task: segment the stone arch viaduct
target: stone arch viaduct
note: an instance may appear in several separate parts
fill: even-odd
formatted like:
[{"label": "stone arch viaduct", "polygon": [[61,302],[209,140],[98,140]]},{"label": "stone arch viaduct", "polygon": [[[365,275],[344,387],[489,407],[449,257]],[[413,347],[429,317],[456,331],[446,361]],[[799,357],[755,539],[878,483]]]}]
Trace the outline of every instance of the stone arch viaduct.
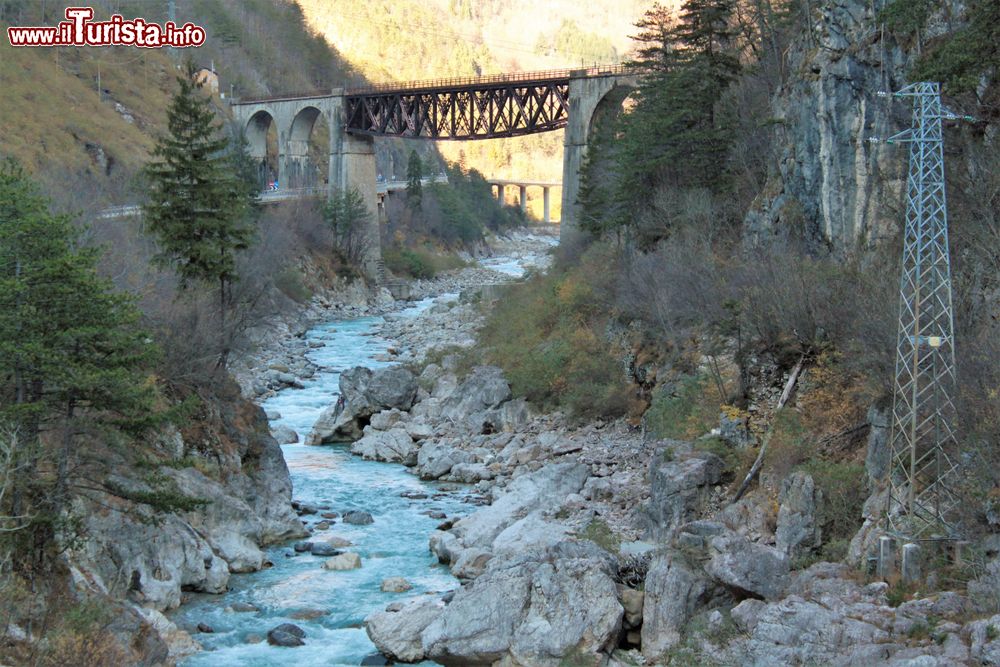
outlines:
[{"label": "stone arch viaduct", "polygon": [[[289,94],[232,101],[233,118],[245,129],[251,155],[264,163],[268,154],[268,135],[273,124],[277,138],[277,179],[284,189],[322,186],[329,193],[356,189],[369,207],[371,224],[366,232],[364,271],[371,279],[381,277],[381,259],[377,223],[377,180],[373,139],[377,137],[464,141],[518,136],[566,128],[563,161],[561,234],[564,238],[575,226],[580,169],[586,154],[588,137],[597,119],[604,113],[620,109],[622,101],[637,85],[637,75],[619,66],[377,85],[359,89],[335,89],[328,91]],[[320,166],[309,152],[309,138],[322,119],[330,132],[324,159],[328,175],[326,183],[314,182]]]}]

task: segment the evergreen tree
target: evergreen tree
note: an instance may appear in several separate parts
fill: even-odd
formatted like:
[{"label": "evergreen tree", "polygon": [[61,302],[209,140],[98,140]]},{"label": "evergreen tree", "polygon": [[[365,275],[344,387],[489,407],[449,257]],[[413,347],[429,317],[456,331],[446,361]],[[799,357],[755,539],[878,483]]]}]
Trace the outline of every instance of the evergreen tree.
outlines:
[{"label": "evergreen tree", "polygon": [[[10,160],[0,167],[0,421],[16,426],[19,437],[38,453],[28,467],[30,477],[38,457],[55,463],[54,486],[43,494],[54,515],[66,505],[78,434],[101,426],[138,432],[152,421],[152,386],[145,371],[155,355],[156,347],[138,327],[138,312],[130,297],[113,292],[111,282],[96,275],[97,249],[79,247],[79,233],[68,216],[51,215],[46,200],[18,164]],[[38,452],[43,432],[55,434],[44,439],[48,451]]]},{"label": "evergreen tree", "polygon": [[177,78],[180,86],[168,109],[168,134],[159,141],[154,151],[157,160],[147,166],[146,171],[150,186],[149,200],[145,207],[146,225],[156,238],[161,249],[156,260],[175,269],[183,289],[197,282],[217,285],[220,311],[220,354],[216,368],[225,368],[233,336],[227,324],[227,312],[233,304],[232,285],[237,278],[236,254],[249,247],[254,235],[250,214],[256,198],[256,188],[249,187],[247,176],[240,176],[234,170],[234,159],[230,154],[230,142],[216,120],[210,97],[202,91],[203,83],[198,80],[193,62],[188,61],[184,75]]},{"label": "evergreen tree", "polygon": [[622,138],[616,156],[618,180],[610,212],[612,225],[633,225],[640,220],[651,191],[658,186],[681,187],[704,187],[718,190],[725,186],[725,159],[730,139],[729,129],[717,121],[715,108],[724,91],[740,72],[740,65],[733,52],[731,22],[735,0],[685,0],[676,23],[662,6],[654,6],[637,25],[641,31],[636,37],[642,46],[634,65],[645,72],[631,113],[623,115],[618,130]]},{"label": "evergreen tree", "polygon": [[371,216],[362,196],[355,188],[343,192],[335,193],[326,203],[323,210],[324,217],[334,233],[335,243],[340,251],[344,253],[348,260],[356,264],[360,264],[364,257],[368,241],[366,232]]},{"label": "evergreen tree", "polygon": [[415,150],[411,150],[408,160],[407,169],[407,179],[406,194],[407,206],[413,210],[420,210],[422,205],[422,183],[423,171],[421,159]]}]

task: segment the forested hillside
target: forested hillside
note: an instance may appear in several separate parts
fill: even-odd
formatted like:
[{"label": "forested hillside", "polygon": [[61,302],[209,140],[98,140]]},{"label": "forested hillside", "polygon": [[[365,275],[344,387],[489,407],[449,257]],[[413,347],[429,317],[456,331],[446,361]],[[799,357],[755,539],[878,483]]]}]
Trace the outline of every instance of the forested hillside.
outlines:
[{"label": "forested hillside", "polygon": [[[18,159],[63,190],[69,187],[79,192],[106,193],[107,199],[119,202],[137,168],[147,159],[155,138],[165,130],[164,109],[175,84],[176,64],[188,54],[202,67],[214,66],[219,74],[225,95],[261,94],[279,90],[325,88],[353,74],[338,54],[306,26],[297,4],[259,0],[236,2],[228,0],[176,0],[177,21],[192,21],[206,28],[208,35],[205,46],[188,53],[171,54],[164,49],[99,48],[14,49],[4,40],[0,47],[0,80],[4,89],[4,154]],[[18,0],[0,1],[0,28],[15,25],[51,25],[63,19],[63,4]],[[98,18],[116,12],[129,17],[139,16],[160,24],[167,20],[167,3],[123,0],[99,0],[93,4]]]}]

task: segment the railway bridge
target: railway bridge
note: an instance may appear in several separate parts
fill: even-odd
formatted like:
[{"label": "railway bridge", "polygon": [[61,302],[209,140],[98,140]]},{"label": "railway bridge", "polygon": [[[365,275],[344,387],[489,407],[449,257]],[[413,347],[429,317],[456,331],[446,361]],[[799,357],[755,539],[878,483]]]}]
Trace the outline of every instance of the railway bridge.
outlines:
[{"label": "railway bridge", "polygon": [[[466,141],[520,136],[566,128],[563,161],[561,234],[566,234],[575,224],[580,169],[585,155],[588,137],[597,119],[605,113],[617,113],[624,99],[637,86],[636,74],[620,66],[567,70],[555,70],[458,79],[442,79],[298,93],[232,101],[234,117],[245,129],[251,155],[263,162],[267,159],[268,134],[273,124],[277,137],[277,173],[273,175],[283,188],[298,189],[318,186],[309,176],[318,172],[317,159],[327,161],[327,194],[356,188],[372,212],[367,247],[372,249],[363,269],[374,277],[380,262],[377,221],[378,186],[375,163],[374,138],[383,137],[439,141]],[[329,141],[322,157],[310,156],[309,139],[321,116],[329,130]]]}]

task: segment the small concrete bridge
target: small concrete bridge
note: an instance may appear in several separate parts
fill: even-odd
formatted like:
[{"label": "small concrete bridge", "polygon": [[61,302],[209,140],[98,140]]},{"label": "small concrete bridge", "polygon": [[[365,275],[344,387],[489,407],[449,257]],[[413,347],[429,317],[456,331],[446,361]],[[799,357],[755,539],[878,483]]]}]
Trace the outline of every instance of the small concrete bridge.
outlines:
[{"label": "small concrete bridge", "polygon": [[519,204],[522,211],[526,211],[527,203],[527,187],[541,187],[543,194],[543,225],[552,223],[550,212],[550,188],[562,188],[562,183],[557,182],[499,179],[486,179],[495,188],[497,199],[502,205],[505,199],[505,187],[516,187],[519,191]]},{"label": "small concrete bridge", "polygon": [[[292,191],[316,186],[308,176],[319,172],[309,153],[309,139],[321,116],[329,129],[329,142],[323,158],[327,163],[327,193],[356,189],[370,208],[372,221],[378,220],[378,188],[373,141],[375,137],[394,137],[425,140],[477,140],[519,136],[565,128],[562,189],[562,224],[566,227],[576,224],[576,201],[579,190],[579,173],[594,120],[605,113],[618,113],[623,100],[637,86],[637,74],[618,66],[571,70],[560,70],[458,79],[444,79],[377,85],[363,88],[297,93],[232,101],[233,116],[245,129],[251,155],[263,163],[267,160],[267,135],[273,124],[277,137],[277,180]],[[377,223],[372,223],[366,244],[371,250],[362,267],[369,276],[377,276],[380,257]],[[532,183],[494,181],[500,190],[507,185],[521,186],[522,206],[526,200],[526,188]],[[556,184],[541,184],[545,193]]]}]

